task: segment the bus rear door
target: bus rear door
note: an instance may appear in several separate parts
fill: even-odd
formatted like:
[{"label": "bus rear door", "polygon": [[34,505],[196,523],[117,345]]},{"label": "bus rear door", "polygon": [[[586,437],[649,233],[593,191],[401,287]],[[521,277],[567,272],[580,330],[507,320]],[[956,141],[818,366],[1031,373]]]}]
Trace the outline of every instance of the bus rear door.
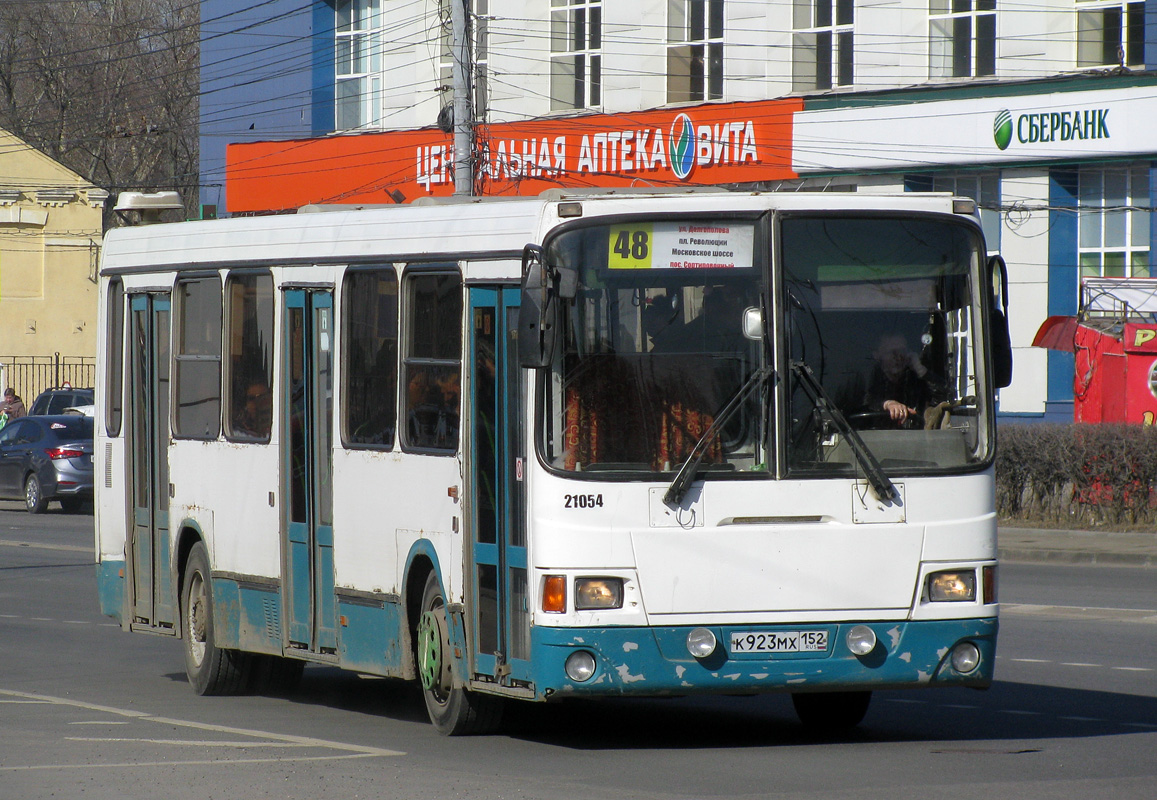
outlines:
[{"label": "bus rear door", "polygon": [[130,296],[131,322],[129,388],[130,439],[129,446],[129,471],[132,495],[132,520],[128,558],[131,620],[133,626],[151,630],[159,628],[174,632],[176,618],[170,561],[169,528],[169,476],[168,463],[170,364],[170,296],[166,294],[141,294]]}]

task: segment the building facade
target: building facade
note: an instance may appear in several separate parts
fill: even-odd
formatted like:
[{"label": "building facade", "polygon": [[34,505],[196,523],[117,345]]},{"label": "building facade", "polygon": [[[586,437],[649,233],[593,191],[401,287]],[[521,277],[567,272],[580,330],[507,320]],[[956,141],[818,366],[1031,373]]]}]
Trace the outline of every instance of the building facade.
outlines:
[{"label": "building facade", "polygon": [[[553,186],[665,186],[691,183],[790,191],[950,191],[977,199],[991,250],[1001,252],[1009,264],[1011,326],[1016,358],[1013,384],[1000,393],[1002,416],[1057,421],[1072,420],[1073,356],[1030,346],[1035,332],[1048,316],[1076,312],[1082,277],[1150,277],[1157,148],[1157,77],[1145,68],[1157,62],[1157,2],[948,0],[800,0],[766,4],[747,0],[645,0],[633,4],[582,0],[468,0],[474,187],[479,194],[534,193]],[[202,4],[202,182],[216,191],[208,213],[269,213],[312,203],[398,203],[453,191],[451,136],[445,132],[453,82],[450,6],[446,0],[276,0],[237,11],[232,3],[210,0]]]},{"label": "building facade", "polygon": [[[108,194],[8,132],[0,130],[0,361],[5,381],[14,386],[30,406],[35,393],[54,384],[62,362],[69,368],[65,376],[89,381],[96,354],[97,272],[103,209]],[[77,370],[78,365],[87,365],[87,370]]]}]

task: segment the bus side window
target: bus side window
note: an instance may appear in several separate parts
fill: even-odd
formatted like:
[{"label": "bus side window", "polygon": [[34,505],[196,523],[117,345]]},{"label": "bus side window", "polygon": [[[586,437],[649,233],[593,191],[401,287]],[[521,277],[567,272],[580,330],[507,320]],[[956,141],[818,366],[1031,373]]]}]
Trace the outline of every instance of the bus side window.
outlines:
[{"label": "bus side window", "polygon": [[274,318],[272,277],[268,272],[258,273],[234,273],[229,276],[226,294],[228,302],[228,355],[227,406],[229,413],[227,420],[227,435],[232,439],[255,441],[268,441],[271,433],[273,410],[272,383],[272,351]]},{"label": "bus side window", "polygon": [[118,278],[110,280],[106,310],[106,365],[104,390],[105,394],[105,428],[108,436],[114,438],[120,435],[123,416],[123,370],[124,324],[125,315],[123,282]]},{"label": "bus side window", "polygon": [[460,274],[454,273],[421,273],[410,275],[406,283],[407,299],[405,324],[406,334],[404,413],[406,419],[404,441],[412,449],[452,453],[457,451],[460,405],[460,369],[462,349],[462,295]]},{"label": "bus side window", "polygon": [[347,446],[388,449],[393,447],[396,425],[398,316],[398,290],[396,273],[391,266],[347,271],[343,288],[343,337],[342,436]]},{"label": "bus side window", "polygon": [[220,277],[213,275],[179,281],[177,288],[177,321],[174,386],[176,405],[173,423],[175,436],[179,438],[216,439],[220,433],[221,403],[222,287]]}]

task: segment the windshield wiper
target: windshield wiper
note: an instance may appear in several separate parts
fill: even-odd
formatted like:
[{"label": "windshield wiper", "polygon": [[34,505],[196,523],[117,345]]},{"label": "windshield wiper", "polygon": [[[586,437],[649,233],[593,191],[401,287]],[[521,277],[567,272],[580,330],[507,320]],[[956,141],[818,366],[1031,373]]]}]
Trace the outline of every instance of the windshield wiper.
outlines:
[{"label": "windshield wiper", "polygon": [[747,396],[754,390],[762,385],[773,372],[770,366],[763,366],[752,373],[732,396],[715,418],[713,422],[696,442],[663,497],[663,503],[675,506],[680,504],[695,479],[700,465],[706,453],[708,444],[718,432],[742,405]]},{"label": "windshield wiper", "polygon": [[791,368],[799,378],[800,384],[818,410],[827,417],[846,438],[869,483],[882,502],[898,499],[899,493],[859,434],[853,429],[807,364],[797,361],[792,361]]}]

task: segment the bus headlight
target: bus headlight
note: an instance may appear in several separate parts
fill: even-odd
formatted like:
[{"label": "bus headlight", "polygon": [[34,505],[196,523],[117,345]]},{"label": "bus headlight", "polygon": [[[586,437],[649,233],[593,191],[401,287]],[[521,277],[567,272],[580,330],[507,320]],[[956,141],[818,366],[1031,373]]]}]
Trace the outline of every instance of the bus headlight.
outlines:
[{"label": "bus headlight", "polygon": [[595,658],[590,652],[583,650],[576,650],[565,661],[564,668],[568,677],[575,682],[585,682],[593,676],[596,666]]},{"label": "bus headlight", "polygon": [[717,645],[717,641],[716,637],[712,631],[706,628],[700,627],[696,627],[689,632],[686,640],[687,648],[690,654],[696,658],[705,658],[711,655],[715,650]]},{"label": "bus headlight", "polygon": [[960,674],[970,674],[980,665],[981,657],[978,647],[971,642],[963,642],[956,645],[951,652],[951,664],[953,669]]},{"label": "bus headlight", "polygon": [[861,656],[865,656],[871,653],[875,649],[877,642],[877,638],[875,633],[872,628],[864,625],[856,625],[847,632],[846,641],[848,648],[854,655]]},{"label": "bus headlight", "polygon": [[578,578],[575,582],[575,610],[614,609],[621,608],[623,603],[623,581],[619,578]]},{"label": "bus headlight", "polygon": [[975,570],[964,570],[960,571],[947,571],[930,574],[927,580],[927,595],[930,602],[951,602],[974,601],[976,597],[976,575]]}]

